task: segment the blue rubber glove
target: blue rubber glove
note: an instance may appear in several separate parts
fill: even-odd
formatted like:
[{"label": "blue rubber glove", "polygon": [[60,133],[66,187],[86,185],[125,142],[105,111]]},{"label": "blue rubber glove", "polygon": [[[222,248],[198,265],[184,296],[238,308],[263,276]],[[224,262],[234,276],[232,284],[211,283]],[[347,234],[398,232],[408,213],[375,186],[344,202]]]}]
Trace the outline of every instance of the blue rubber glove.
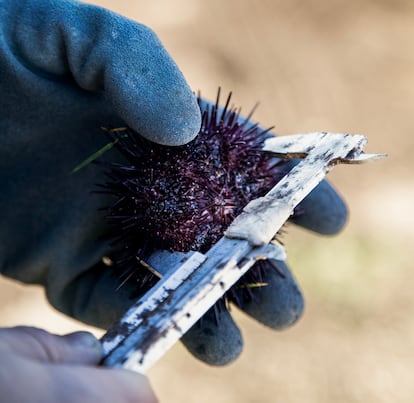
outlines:
[{"label": "blue rubber glove", "polygon": [[[100,127],[115,127],[128,125],[149,139],[164,144],[183,144],[194,137],[200,126],[200,115],[196,100],[181,74],[156,37],[149,29],[103,9],[68,0],[0,0],[0,86],[3,96],[0,102],[0,174],[2,219],[0,223],[0,269],[3,274],[24,282],[44,285],[49,301],[59,310],[90,324],[107,328],[133,303],[131,296],[134,287],[129,283],[115,292],[116,273],[101,263],[102,257],[111,253],[104,216],[99,209],[109,204],[111,200],[92,192],[97,183],[104,183],[104,175],[100,166],[91,165],[77,175],[68,174],[76,165],[108,142]],[[303,309],[303,298],[289,270],[283,266],[281,274],[273,273],[267,281],[270,285],[257,293],[257,298],[242,305],[246,311],[268,326],[282,328],[294,322]],[[240,332],[228,312],[219,313],[218,322],[211,312],[184,337],[184,344],[199,358],[213,364],[226,364],[239,354],[242,344]],[[301,225],[323,233],[334,233],[344,224],[347,208],[328,184],[324,183],[303,203],[306,214],[298,220]],[[122,157],[112,150],[102,158],[113,161]]]}]

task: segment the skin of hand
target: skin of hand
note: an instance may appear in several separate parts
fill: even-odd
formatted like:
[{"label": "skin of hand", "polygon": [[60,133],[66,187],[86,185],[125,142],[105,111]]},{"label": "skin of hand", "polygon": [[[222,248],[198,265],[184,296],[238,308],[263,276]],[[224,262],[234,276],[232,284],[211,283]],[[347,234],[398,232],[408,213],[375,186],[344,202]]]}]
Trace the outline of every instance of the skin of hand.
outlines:
[{"label": "skin of hand", "polygon": [[0,328],[0,382],[1,400],[13,403],[53,403],[57,402],[64,403],[76,402],[91,403],[133,403],[153,403],[157,402],[146,377],[126,370],[105,368],[97,366],[101,357],[101,350],[99,341],[91,334],[86,332],[78,332],[62,336],[57,336],[40,329],[29,327],[17,327],[13,328]]},{"label": "skin of hand", "polygon": [[[100,261],[114,249],[108,239],[108,229],[102,209],[113,201],[95,192],[97,184],[106,182],[102,166],[91,164],[75,176],[70,174],[72,168],[109,142],[101,127],[118,127],[127,125],[150,140],[164,144],[175,145],[186,143],[196,135],[200,126],[200,113],[195,97],[178,68],[155,35],[149,28],[104,9],[71,0],[0,0],[0,88],[4,96],[0,97],[0,185],[2,192],[0,199],[0,273],[23,282],[43,285],[49,300],[56,309],[87,323],[106,329],[133,304],[136,291],[133,283],[116,290],[119,275]],[[254,290],[258,297],[241,308],[271,328],[281,329],[294,323],[303,311],[303,297],[289,269],[283,265],[283,276],[269,275],[267,290]],[[224,310],[217,321],[211,311],[183,339],[184,344],[198,358],[211,364],[222,365],[234,360],[242,351],[242,339],[240,331],[228,312]],[[341,199],[327,182],[323,182],[302,204],[307,213],[297,219],[298,224],[321,233],[331,234],[339,230],[346,220],[346,208]],[[122,157],[113,149],[101,158],[113,162]]]}]

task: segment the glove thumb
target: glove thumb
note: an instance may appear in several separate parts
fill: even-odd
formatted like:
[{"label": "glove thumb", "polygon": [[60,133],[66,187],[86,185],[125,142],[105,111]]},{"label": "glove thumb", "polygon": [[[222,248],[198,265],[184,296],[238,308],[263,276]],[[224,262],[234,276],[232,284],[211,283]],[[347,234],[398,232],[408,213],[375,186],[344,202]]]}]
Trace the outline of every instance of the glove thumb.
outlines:
[{"label": "glove thumb", "polygon": [[[6,32],[6,39],[11,45],[5,47],[7,51],[10,47],[15,50],[6,52],[10,71],[16,71],[15,59],[24,60],[24,71],[29,67],[36,75],[41,77],[40,84],[45,85],[44,76],[50,80],[75,83],[82,89],[104,97],[115,113],[129,126],[151,141],[168,145],[180,145],[191,141],[198,133],[201,123],[201,115],[196,98],[178,67],[167,52],[155,33],[149,28],[102,8],[70,0],[20,0],[22,1],[0,2],[0,42],[3,35],[2,31]],[[12,52],[17,52],[17,58]]]}]

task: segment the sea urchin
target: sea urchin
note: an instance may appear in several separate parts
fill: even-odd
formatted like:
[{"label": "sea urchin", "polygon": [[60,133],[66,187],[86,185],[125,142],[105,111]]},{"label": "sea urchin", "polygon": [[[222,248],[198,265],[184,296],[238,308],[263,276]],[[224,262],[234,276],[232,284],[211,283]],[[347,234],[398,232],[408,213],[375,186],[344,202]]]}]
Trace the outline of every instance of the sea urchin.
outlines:
[{"label": "sea urchin", "polygon": [[[108,164],[108,181],[103,188],[115,197],[115,203],[108,208],[108,219],[114,228],[117,243],[121,245],[121,255],[116,257],[116,263],[124,268],[124,276],[133,278],[139,282],[139,288],[151,285],[156,278],[148,271],[140,267],[139,262],[155,249],[166,249],[185,252],[192,250],[204,252],[221,237],[228,226],[250,200],[262,196],[282,178],[288,169],[287,162],[261,152],[262,143],[269,135],[269,129],[265,130],[250,121],[251,115],[245,119],[241,118],[238,110],[230,106],[231,93],[223,109],[219,105],[220,90],[215,104],[208,104],[198,98],[202,116],[202,123],[199,134],[191,143],[177,147],[164,146],[152,143],[129,129],[113,132],[119,149],[127,160],[125,164]],[[260,282],[260,266],[259,276],[253,277],[250,273],[248,282],[254,280]]]}]

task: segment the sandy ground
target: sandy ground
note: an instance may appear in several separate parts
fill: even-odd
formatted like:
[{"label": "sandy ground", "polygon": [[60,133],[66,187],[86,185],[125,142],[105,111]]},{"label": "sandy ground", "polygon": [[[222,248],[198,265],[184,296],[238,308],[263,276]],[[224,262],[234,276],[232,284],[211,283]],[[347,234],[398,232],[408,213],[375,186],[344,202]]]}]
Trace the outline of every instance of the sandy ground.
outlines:
[{"label": "sandy ground", "polygon": [[[235,94],[234,100],[247,111],[259,100],[260,106],[255,116],[264,126],[276,125],[275,131],[282,134],[320,130],[366,134],[369,138],[369,151],[390,153],[388,160],[365,166],[337,168],[329,177],[346,199],[351,212],[348,226],[339,237],[325,239],[291,227],[286,240],[290,263],[300,281],[307,300],[307,308],[303,319],[293,328],[280,333],[270,331],[235,311],[245,338],[245,351],[237,362],[225,368],[211,368],[194,360],[179,344],[151,370],[149,376],[162,402],[290,402],[294,403],[361,402],[412,402],[414,395],[412,376],[414,369],[414,297],[412,291],[414,278],[410,249],[413,242],[413,180],[410,174],[414,144],[411,137],[414,126],[412,107],[414,103],[414,3],[408,0],[296,0],[220,1],[182,0],[114,1],[97,0],[93,2],[110,8],[154,28],[194,89],[201,89],[206,97],[214,98],[218,84]],[[21,286],[2,279],[0,286],[0,325],[33,324],[61,333],[86,327],[61,316],[48,307],[39,288]]]}]

